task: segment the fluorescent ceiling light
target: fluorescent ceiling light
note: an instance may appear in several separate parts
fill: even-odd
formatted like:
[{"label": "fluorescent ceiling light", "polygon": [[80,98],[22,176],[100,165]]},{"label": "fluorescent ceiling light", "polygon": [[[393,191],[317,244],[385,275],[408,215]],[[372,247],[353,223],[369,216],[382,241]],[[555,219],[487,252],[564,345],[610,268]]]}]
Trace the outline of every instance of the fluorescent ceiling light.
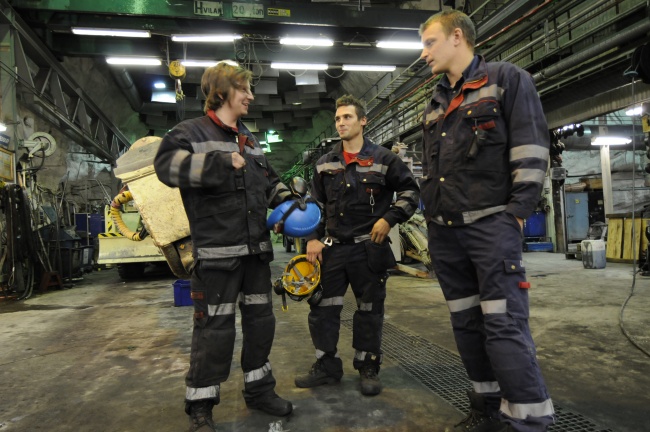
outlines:
[{"label": "fluorescent ceiling light", "polygon": [[142,30],[134,30],[112,29],[86,28],[72,27],[72,33],[78,35],[101,36],[128,37],[134,37],[147,38],[151,37],[150,31]]},{"label": "fluorescent ceiling light", "polygon": [[152,92],[151,102],[172,103],[176,103],[176,93],[173,91],[153,91],[155,92]]},{"label": "fluorescent ceiling light", "polygon": [[592,141],[592,145],[602,146],[609,145],[625,145],[630,143],[632,139],[621,137],[604,136],[600,137],[597,137]]},{"label": "fluorescent ceiling light", "polygon": [[333,46],[333,40],[325,38],[293,38],[289,37],[280,39],[280,44],[287,45],[317,46]]},{"label": "fluorescent ceiling light", "polygon": [[106,60],[108,64],[117,65],[125,65],[148,66],[160,66],[162,63],[160,59],[151,57],[107,57]]},{"label": "fluorescent ceiling light", "polygon": [[225,34],[223,35],[208,34],[204,35],[172,35],[172,41],[177,42],[231,42],[237,39],[241,39],[241,36],[232,34],[231,35]]},{"label": "fluorescent ceiling light", "polygon": [[234,66],[239,66],[239,64],[232,60],[222,60],[218,61],[214,60],[181,60],[181,64],[186,67],[211,67],[216,65],[220,63],[225,63]]},{"label": "fluorescent ceiling light", "polygon": [[325,64],[321,64],[301,63],[293,63],[271,62],[271,68],[276,69],[299,70],[327,70],[329,65]]},{"label": "fluorescent ceiling light", "polygon": [[158,82],[154,83],[154,88],[158,89],[162,89],[166,88],[166,86],[164,82]]},{"label": "fluorescent ceiling light", "polygon": [[7,126],[5,124],[1,123],[0,124],[0,132],[5,132],[7,130]]},{"label": "fluorescent ceiling light", "polygon": [[630,116],[640,116],[642,113],[642,107],[640,106],[626,111],[625,110],[625,115]]},{"label": "fluorescent ceiling light", "polygon": [[423,50],[422,42],[397,41],[378,41],[376,46],[379,48],[400,49],[404,49]]},{"label": "fluorescent ceiling light", "polygon": [[397,66],[392,66],[370,65],[347,65],[343,64],[342,69],[345,71],[378,71],[391,72],[395,70]]}]

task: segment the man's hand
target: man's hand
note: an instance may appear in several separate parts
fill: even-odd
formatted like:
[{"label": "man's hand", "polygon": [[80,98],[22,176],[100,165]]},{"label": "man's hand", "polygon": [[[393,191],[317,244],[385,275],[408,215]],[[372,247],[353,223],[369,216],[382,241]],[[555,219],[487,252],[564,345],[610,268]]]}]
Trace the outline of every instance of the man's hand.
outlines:
[{"label": "man's hand", "polygon": [[371,241],[379,244],[383,243],[387,236],[391,228],[388,222],[385,219],[381,218],[374,224],[370,234],[371,236]]},{"label": "man's hand", "polygon": [[320,240],[316,239],[312,239],[307,242],[307,252],[306,250],[307,259],[310,263],[314,264],[317,259],[322,262],[322,251],[326,246]]},{"label": "man's hand", "polygon": [[243,168],[246,164],[245,160],[240,154],[236,152],[232,152],[231,154],[232,158],[232,165],[234,169],[239,169]]},{"label": "man's hand", "polygon": [[524,220],[521,218],[515,216],[520,226],[521,231],[523,231]]}]

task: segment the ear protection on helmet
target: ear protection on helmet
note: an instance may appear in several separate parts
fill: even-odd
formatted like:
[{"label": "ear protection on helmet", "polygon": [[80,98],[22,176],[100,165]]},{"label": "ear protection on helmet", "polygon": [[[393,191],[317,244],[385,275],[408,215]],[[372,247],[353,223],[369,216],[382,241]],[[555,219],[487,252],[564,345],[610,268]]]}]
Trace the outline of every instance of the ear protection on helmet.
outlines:
[{"label": "ear protection on helmet", "polygon": [[317,228],[321,218],[320,206],[308,196],[295,200],[286,201],[276,207],[267,220],[267,227],[277,233],[283,233],[292,237],[304,237],[312,233]]},{"label": "ear protection on helmet", "polygon": [[301,301],[306,298],[311,305],[315,305],[319,303],[322,297],[322,288],[320,285],[320,263],[316,260],[314,264],[309,262],[306,255],[297,255],[291,259],[287,265],[283,274],[274,282],[274,289],[275,293],[283,296],[283,310],[287,311],[286,296],[295,301]]}]

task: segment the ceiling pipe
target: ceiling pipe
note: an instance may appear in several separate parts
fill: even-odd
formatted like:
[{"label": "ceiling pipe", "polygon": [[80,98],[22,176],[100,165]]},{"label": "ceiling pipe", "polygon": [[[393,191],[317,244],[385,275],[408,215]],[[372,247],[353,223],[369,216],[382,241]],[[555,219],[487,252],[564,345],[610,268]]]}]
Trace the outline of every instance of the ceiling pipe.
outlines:
[{"label": "ceiling pipe", "polygon": [[610,49],[614,48],[635,38],[643,36],[650,30],[650,20],[647,19],[627,29],[623,30],[612,37],[572,56],[560,61],[553,65],[540,71],[532,76],[536,84],[548,79],[601,54]]},{"label": "ceiling pipe", "polygon": [[[545,20],[556,17],[559,15],[581,3],[584,0],[572,0],[571,3],[565,4],[553,3],[546,12],[545,14],[540,14],[536,13],[528,18],[525,26],[521,26],[516,30],[508,33],[508,37],[499,41],[493,46],[481,52],[487,60],[491,60],[498,55],[510,49],[535,32],[540,23]],[[610,0],[601,0],[601,2],[607,2]]]},{"label": "ceiling pipe", "polygon": [[135,84],[127,70],[124,68],[109,67],[110,70],[118,85],[127,99],[131,107],[134,111],[139,113],[142,109],[144,104],[140,96]]},{"label": "ceiling pipe", "polygon": [[[536,45],[542,42],[542,46],[551,40],[556,39],[571,31],[571,29],[588,21],[594,18],[588,15],[602,6],[613,7],[609,0],[602,0],[595,4],[591,5],[590,9],[582,12],[581,16],[576,20],[568,20],[560,24],[548,34],[543,33],[519,48],[499,60],[504,61],[516,62],[514,58],[527,50],[535,49]],[[496,46],[493,48],[499,48],[498,52],[493,49],[490,53],[485,54],[486,58],[491,55],[495,57],[518,43],[518,41],[508,47],[504,46],[502,47]],[[542,17],[548,21],[550,15],[550,19],[554,19],[568,9],[564,9]],[[590,31],[596,32],[611,24],[609,21],[602,26]],[[504,45],[509,43],[513,39],[509,36]],[[605,13],[606,9],[600,13]],[[570,39],[569,43],[572,43]]]}]

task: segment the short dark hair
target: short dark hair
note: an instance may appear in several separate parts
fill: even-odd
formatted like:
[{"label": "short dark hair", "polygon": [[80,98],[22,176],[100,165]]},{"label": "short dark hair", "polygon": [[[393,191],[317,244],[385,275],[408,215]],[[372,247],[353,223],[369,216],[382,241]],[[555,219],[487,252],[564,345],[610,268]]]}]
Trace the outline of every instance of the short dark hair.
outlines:
[{"label": "short dark hair", "polygon": [[221,107],[228,98],[232,89],[239,90],[243,89],[247,83],[251,82],[252,72],[238,66],[234,66],[222,62],[206,69],[201,79],[201,89],[206,99],[204,107],[204,114],[209,110],[215,110]]},{"label": "short dark hair", "polygon": [[450,9],[438,13],[432,16],[420,26],[419,31],[420,36],[431,25],[436,22],[440,23],[444,32],[447,36],[451,35],[455,28],[460,28],[461,29],[469,46],[470,46],[473,50],[476,42],[476,32],[474,24],[466,14],[456,9]]},{"label": "short dark hair", "polygon": [[337,109],[342,106],[354,106],[358,118],[361,119],[367,117],[366,112],[365,102],[361,100],[356,98],[350,94],[342,96],[336,100],[336,107]]}]

